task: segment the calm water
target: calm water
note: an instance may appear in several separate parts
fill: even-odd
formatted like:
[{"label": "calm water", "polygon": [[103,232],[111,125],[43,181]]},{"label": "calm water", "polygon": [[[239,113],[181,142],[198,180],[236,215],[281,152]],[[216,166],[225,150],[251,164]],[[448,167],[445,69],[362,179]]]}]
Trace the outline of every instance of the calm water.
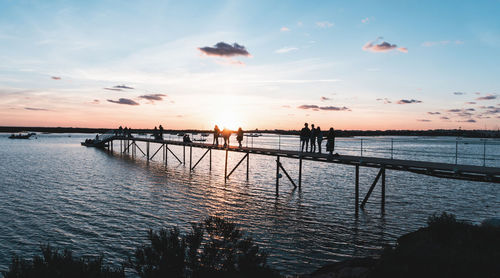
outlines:
[{"label": "calm water", "polygon": [[[269,264],[287,273],[304,273],[328,263],[354,256],[370,255],[399,236],[424,226],[429,214],[445,211],[456,214],[458,218],[477,223],[488,217],[500,217],[500,192],[498,184],[448,180],[403,172],[387,171],[386,214],[380,214],[380,187],[376,187],[365,209],[357,220],[354,216],[354,167],[332,164],[304,161],[302,191],[294,190],[285,177],[281,179],[280,196],[275,195],[275,162],[273,157],[250,155],[250,180],[246,181],[244,163],[232,176],[228,183],[224,184],[224,152],[214,150],[212,172],[208,168],[208,156],[192,172],[169,156],[167,168],[161,162],[161,150],[153,162],[147,163],[141,156],[133,157],[80,146],[80,142],[89,135],[40,135],[35,140],[9,140],[6,134],[0,134],[0,270],[6,270],[13,254],[27,256],[38,252],[39,243],[49,243],[58,247],[69,247],[78,255],[104,254],[109,263],[119,263],[134,251],[135,247],[145,242],[146,230],[175,225],[187,230],[191,222],[198,221],[209,215],[224,216],[238,223],[266,250],[270,252]],[[499,167],[500,146],[497,141],[488,141],[485,156],[483,141],[456,144],[454,138],[440,139],[405,138],[405,140],[393,140],[392,154],[395,158],[426,159],[454,163],[457,145],[459,150],[458,162]],[[244,143],[249,145],[298,149],[297,137],[266,135]],[[373,138],[363,142],[363,155],[391,157],[391,138]],[[360,154],[360,139],[341,139],[337,144],[339,153]],[[377,173],[377,169],[360,168],[361,193],[363,197]],[[282,159],[283,165],[293,177],[297,177],[298,160]],[[229,153],[230,169],[238,162],[243,154]],[[197,161],[204,150],[193,149],[193,160]],[[182,147],[171,146],[172,150],[182,159]]]}]

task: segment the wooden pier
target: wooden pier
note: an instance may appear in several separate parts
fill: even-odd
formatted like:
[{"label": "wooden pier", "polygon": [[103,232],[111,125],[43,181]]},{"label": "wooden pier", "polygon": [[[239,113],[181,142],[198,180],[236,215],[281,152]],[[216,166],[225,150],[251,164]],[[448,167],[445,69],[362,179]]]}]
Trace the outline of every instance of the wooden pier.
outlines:
[{"label": "wooden pier", "polygon": [[[101,140],[94,146],[113,150],[113,141],[120,141],[120,153],[129,153],[136,154],[138,149],[145,156],[148,161],[153,159],[160,151],[166,166],[168,162],[168,152],[175,158],[178,163],[186,164],[186,148],[189,148],[189,167],[192,171],[209,153],[209,167],[212,168],[212,150],[225,151],[225,159],[224,180],[227,181],[235,170],[246,160],[246,178],[249,179],[249,154],[264,155],[276,157],[276,194],[279,194],[279,179],[282,171],[293,186],[300,189],[302,185],[302,161],[307,160],[320,162],[341,164],[354,166],[355,200],[356,216],[359,209],[364,207],[379,180],[381,184],[381,208],[383,212],[385,205],[385,170],[403,171],[443,178],[483,182],[500,183],[500,168],[468,165],[462,165],[443,163],[358,156],[342,155],[335,155],[274,149],[231,146],[227,148],[205,143],[187,142],[118,136],[108,136]],[[378,173],[360,205],[359,198],[359,175],[360,167],[379,168]],[[296,183],[280,162],[280,157],[298,159],[298,179]],[[244,154],[240,161],[228,173],[228,158],[229,152],[239,152]],[[192,148],[206,149],[202,156],[194,163],[192,153]],[[170,149],[169,145],[183,146],[182,160]],[[146,142],[146,150],[141,149],[136,142]],[[152,144],[156,145],[154,152],[149,151]]]}]

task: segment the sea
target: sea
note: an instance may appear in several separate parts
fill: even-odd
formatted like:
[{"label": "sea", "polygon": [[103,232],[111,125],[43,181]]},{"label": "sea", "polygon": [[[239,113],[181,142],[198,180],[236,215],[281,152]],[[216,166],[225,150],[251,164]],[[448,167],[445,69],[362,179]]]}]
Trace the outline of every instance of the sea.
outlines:
[{"label": "sea", "polygon": [[[350,258],[377,255],[384,246],[394,245],[399,236],[424,227],[429,216],[445,212],[454,214],[458,219],[478,224],[485,219],[500,216],[500,184],[446,179],[400,171],[386,170],[386,197],[385,212],[381,211],[380,185],[376,186],[364,210],[355,217],[354,186],[355,167],[351,166],[313,161],[303,161],[302,189],[295,188],[284,175],[280,180],[279,194],[276,194],[276,157],[252,154],[249,158],[249,177],[247,181],[245,160],[234,172],[228,181],[224,181],[224,151],[212,150],[212,169],[207,154],[193,170],[189,169],[189,150],[179,146],[169,145],[170,150],[185,164],[180,164],[170,152],[165,166],[161,149],[149,163],[137,148],[135,155],[120,153],[120,143],[114,142],[114,152],[83,146],[79,143],[96,135],[82,134],[38,134],[29,140],[8,140],[9,134],[0,134],[0,271],[7,270],[14,255],[28,258],[40,253],[40,245],[47,244],[61,249],[68,248],[77,256],[103,255],[106,264],[118,266],[134,253],[136,248],[147,243],[147,230],[177,227],[183,232],[189,231],[192,223],[201,221],[208,216],[219,216],[233,221],[264,250],[269,253],[268,265],[288,275],[309,273],[324,265]],[[334,152],[342,154],[500,167],[500,139],[440,137],[357,137],[353,138],[337,138]],[[244,137],[243,146],[299,150],[299,137],[290,135],[258,134],[253,137]],[[377,169],[360,167],[360,200],[364,197],[377,174]],[[298,160],[282,157],[280,162],[294,180],[298,180]],[[244,154],[229,152],[229,171],[240,161]],[[205,150],[192,148],[193,165],[199,160]],[[212,141],[211,136],[204,137],[200,134],[189,134],[194,139]],[[164,136],[170,140],[182,140],[180,136],[173,134]],[[151,144],[151,155],[158,149],[160,145]],[[146,145],[139,143],[141,150],[145,151]],[[237,144],[233,135],[231,145]],[[326,140],[321,146],[324,152]]]}]

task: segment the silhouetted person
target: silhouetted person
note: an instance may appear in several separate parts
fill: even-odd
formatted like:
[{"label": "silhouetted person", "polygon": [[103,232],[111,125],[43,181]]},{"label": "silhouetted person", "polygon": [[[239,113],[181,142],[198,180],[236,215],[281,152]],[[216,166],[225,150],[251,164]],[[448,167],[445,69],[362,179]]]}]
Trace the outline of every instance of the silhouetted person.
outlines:
[{"label": "silhouetted person", "polygon": [[314,124],[311,124],[310,139],[310,152],[315,152],[316,150],[316,129],[314,128]]},{"label": "silhouetted person", "polygon": [[242,148],[243,132],[242,128],[240,127],[237,132],[237,140],[239,144],[239,148]]},{"label": "silhouetted person", "polygon": [[213,143],[214,145],[218,146],[219,141],[218,140],[220,134],[220,130],[218,126],[216,124],[214,128]]},{"label": "silhouetted person", "polygon": [[334,129],[332,128],[330,128],[328,133],[327,136],[327,142],[326,149],[329,153],[331,156],[334,150],[335,144],[335,138]]},{"label": "silhouetted person", "polygon": [[319,125],[316,129],[316,136],[317,140],[318,148],[319,153],[323,153],[321,151],[321,146],[323,138],[323,133],[320,128]]},{"label": "silhouetted person", "polygon": [[305,123],[304,126],[305,127],[301,129],[300,135],[300,139],[302,144],[301,145],[301,150],[303,153],[304,149],[304,145],[305,147],[306,153],[308,149],[308,143],[310,135],[310,131],[308,127],[308,123]]},{"label": "silhouetted person", "polygon": [[164,130],[162,126],[163,125],[159,125],[159,137],[162,141],[163,140],[163,136]]},{"label": "silhouetted person", "polygon": [[224,128],[222,132],[222,134],[224,141],[224,148],[229,147],[230,142],[229,141],[231,133],[231,130],[230,130],[226,128]]},{"label": "silhouetted person", "polygon": [[189,135],[185,134],[184,136],[183,134],[183,142],[188,143],[192,143],[191,139],[190,139]]},{"label": "silhouetted person", "polygon": [[128,129],[126,126],[123,130],[123,136],[127,137],[128,133]]},{"label": "silhouetted person", "polygon": [[155,140],[158,139],[158,130],[156,126],[155,125],[153,132],[153,136]]},{"label": "silhouetted person", "polygon": [[118,131],[120,136],[124,135],[123,134],[123,130],[122,126],[119,126]]}]

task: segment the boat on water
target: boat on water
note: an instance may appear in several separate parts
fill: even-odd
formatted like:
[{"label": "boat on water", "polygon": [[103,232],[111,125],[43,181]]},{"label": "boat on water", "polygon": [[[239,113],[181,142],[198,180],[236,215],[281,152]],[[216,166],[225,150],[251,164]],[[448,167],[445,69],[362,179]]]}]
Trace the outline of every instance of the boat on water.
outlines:
[{"label": "boat on water", "polygon": [[199,138],[197,139],[193,139],[193,141],[202,142],[204,142],[208,140],[204,138]]},{"label": "boat on water", "polygon": [[245,136],[250,137],[258,137],[262,136],[262,134],[252,133],[248,134],[245,134]]},{"label": "boat on water", "polygon": [[21,134],[12,134],[7,138],[12,139],[31,139],[29,138],[35,134],[33,133],[23,134],[19,133]]},{"label": "boat on water", "polygon": [[207,137],[210,135],[208,133],[204,133],[200,135],[203,137]]}]

